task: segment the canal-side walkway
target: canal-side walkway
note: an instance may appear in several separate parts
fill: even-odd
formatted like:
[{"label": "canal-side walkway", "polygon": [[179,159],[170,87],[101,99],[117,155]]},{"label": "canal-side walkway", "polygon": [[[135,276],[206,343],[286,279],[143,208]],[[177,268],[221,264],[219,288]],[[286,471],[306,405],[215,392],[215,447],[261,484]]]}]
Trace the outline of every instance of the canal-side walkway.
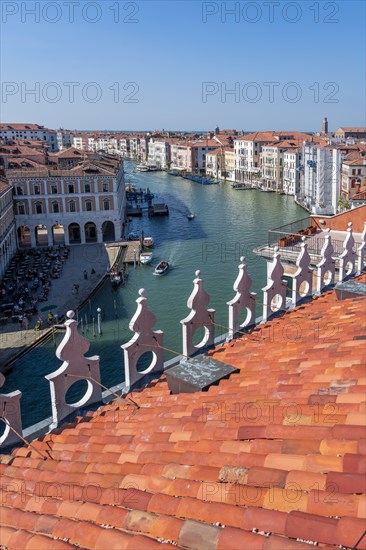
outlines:
[{"label": "canal-side walkway", "polygon": [[47,317],[48,313],[52,312],[55,321],[62,319],[68,310],[75,309],[84,302],[101,282],[116,259],[120,248],[116,246],[112,247],[99,243],[84,245],[71,245],[69,257],[63,268],[60,278],[52,280],[50,290],[47,301],[38,303],[38,317],[42,322],[42,330],[34,330],[35,321],[25,330],[17,324],[0,327],[0,372],[5,372],[10,361],[46,335],[51,329]]}]

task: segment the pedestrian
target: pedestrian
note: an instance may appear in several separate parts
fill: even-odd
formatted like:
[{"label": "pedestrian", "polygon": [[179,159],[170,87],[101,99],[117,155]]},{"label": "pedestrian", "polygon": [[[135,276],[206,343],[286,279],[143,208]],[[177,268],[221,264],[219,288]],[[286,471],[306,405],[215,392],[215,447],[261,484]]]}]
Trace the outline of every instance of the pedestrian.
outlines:
[{"label": "pedestrian", "polygon": [[27,316],[25,315],[23,318],[22,324],[24,329],[27,330],[28,330],[29,325],[29,321]]},{"label": "pedestrian", "polygon": [[84,279],[87,280],[88,278],[87,272],[88,271],[84,270]]},{"label": "pedestrian", "polygon": [[49,312],[47,316],[48,318],[48,323],[51,324],[52,324],[53,320],[53,316],[52,312]]},{"label": "pedestrian", "polygon": [[92,268],[91,273],[92,275],[96,273],[94,268]]}]

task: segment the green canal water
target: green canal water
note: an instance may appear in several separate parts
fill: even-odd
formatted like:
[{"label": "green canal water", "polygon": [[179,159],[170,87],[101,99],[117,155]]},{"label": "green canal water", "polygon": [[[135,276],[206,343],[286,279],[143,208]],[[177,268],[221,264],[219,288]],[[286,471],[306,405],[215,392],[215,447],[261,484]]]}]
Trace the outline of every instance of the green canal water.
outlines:
[{"label": "green canal water", "polygon": [[[171,213],[168,217],[148,218],[146,212],[142,218],[133,218],[128,231],[144,232],[146,236],[152,236],[155,242],[153,264],[134,267],[130,265],[128,283],[116,291],[112,290],[108,280],[79,314],[79,320],[87,318],[89,331],[85,333],[91,344],[87,355],[100,355],[102,384],[110,387],[124,381],[123,354],[120,346],[131,338],[132,333],[129,329],[128,324],[136,309],[139,288],[145,288],[150,308],[157,317],[155,329],[164,330],[164,346],[178,353],[182,351],[182,328],[179,321],[188,315],[187,300],[192,290],[196,270],[200,269],[206,290],[211,298],[210,307],[216,310],[216,322],[223,327],[217,327],[217,336],[226,332],[228,314],[226,302],[234,297],[233,284],[237,276],[240,256],[245,256],[253,283],[252,290],[258,293],[258,301],[262,301],[261,289],[266,283],[266,261],[256,256],[252,251],[256,246],[266,242],[268,230],[304,217],[304,212],[291,197],[251,190],[241,191],[233,190],[230,183],[222,183],[218,185],[202,185],[161,172],[135,173],[133,162],[125,162],[126,181],[143,188],[149,187],[152,192],[165,200]],[[61,366],[55,355],[55,347],[63,335],[58,335],[55,339],[33,349],[19,360],[7,377],[2,393],[19,389],[24,393],[21,400],[24,428],[51,415],[49,384],[43,377]],[[91,327],[91,318],[97,316],[96,311],[99,306],[103,310],[102,335],[94,337]],[[153,275],[154,266],[163,259],[171,263],[171,269],[167,275],[159,277]],[[189,221],[186,216],[190,211],[196,214],[195,220]],[[170,359],[175,354],[166,352],[166,359]],[[261,315],[261,304],[258,304],[257,315]]]}]

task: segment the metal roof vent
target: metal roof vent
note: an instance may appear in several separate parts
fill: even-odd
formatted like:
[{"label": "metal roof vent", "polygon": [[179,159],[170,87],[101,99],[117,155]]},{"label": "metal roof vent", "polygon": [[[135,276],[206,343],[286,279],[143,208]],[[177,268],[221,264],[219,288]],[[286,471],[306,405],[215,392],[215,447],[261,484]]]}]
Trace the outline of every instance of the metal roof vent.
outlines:
[{"label": "metal roof vent", "polygon": [[207,391],[210,386],[217,385],[221,379],[228,378],[233,372],[239,372],[239,369],[236,368],[207,356],[200,355],[196,357],[182,360],[181,359],[180,364],[167,370],[166,375],[169,388],[173,394],[184,393],[191,393],[203,391]]},{"label": "metal roof vent", "polygon": [[353,298],[359,296],[366,296],[366,284],[360,282],[354,281],[348,281],[346,282],[338,283],[335,287],[336,295],[338,300],[343,300],[349,298]]}]

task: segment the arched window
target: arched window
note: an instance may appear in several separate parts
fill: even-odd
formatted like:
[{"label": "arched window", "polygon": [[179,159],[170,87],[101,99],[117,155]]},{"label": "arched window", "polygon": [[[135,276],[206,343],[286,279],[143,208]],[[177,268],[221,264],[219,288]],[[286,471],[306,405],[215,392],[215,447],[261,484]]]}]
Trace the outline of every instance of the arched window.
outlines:
[{"label": "arched window", "polygon": [[75,200],[74,202],[73,200],[69,202],[69,208],[70,212],[76,212],[76,205]]},{"label": "arched window", "polygon": [[17,189],[17,195],[23,195],[23,188],[20,186],[18,186]]},{"label": "arched window", "polygon": [[53,213],[59,213],[59,203],[56,201],[55,200],[52,204],[52,209]]},{"label": "arched window", "polygon": [[90,183],[85,183],[85,188],[84,186],[85,193],[90,193],[91,191],[91,187]]},{"label": "arched window", "polygon": [[18,214],[21,215],[25,215],[25,207],[23,203],[18,203],[17,208]]},{"label": "arched window", "polygon": [[86,211],[92,211],[92,201],[89,201],[89,200],[85,202]]},{"label": "arched window", "polygon": [[42,204],[41,202],[36,202],[35,205],[36,214],[41,214],[43,213],[43,209]]},{"label": "arched window", "polygon": [[34,194],[39,195],[40,193],[40,185],[36,184],[34,186]]},{"label": "arched window", "polygon": [[104,210],[110,210],[110,203],[109,199],[105,199],[103,202],[103,206]]}]

